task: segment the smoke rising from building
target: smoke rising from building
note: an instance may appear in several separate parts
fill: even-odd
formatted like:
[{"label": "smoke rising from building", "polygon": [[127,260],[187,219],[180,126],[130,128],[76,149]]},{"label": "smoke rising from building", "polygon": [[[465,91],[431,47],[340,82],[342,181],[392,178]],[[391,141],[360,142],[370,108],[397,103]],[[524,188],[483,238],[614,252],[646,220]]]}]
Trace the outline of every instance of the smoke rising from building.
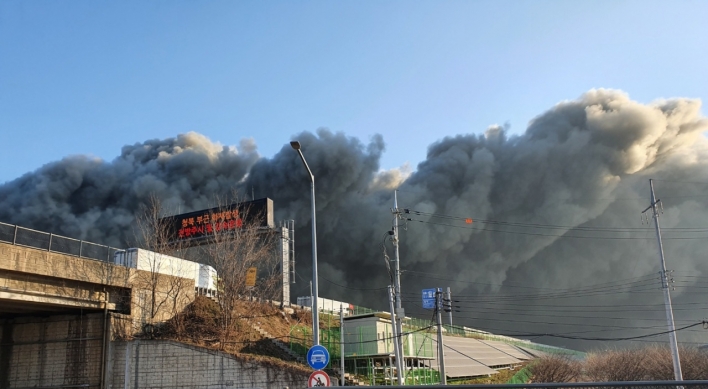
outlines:
[{"label": "smoke rising from building", "polygon": [[[646,277],[659,269],[653,228],[640,224],[639,213],[648,206],[648,178],[654,178],[665,209],[661,221],[666,230],[667,267],[675,270],[677,307],[696,307],[676,312],[677,324],[702,319],[708,306],[692,306],[707,268],[705,238],[708,232],[675,229],[685,227],[705,227],[708,214],[708,140],[704,137],[708,121],[700,112],[701,101],[681,98],[642,104],[615,90],[591,90],[575,100],[561,102],[533,120],[522,135],[509,135],[505,129],[495,125],[484,132],[445,138],[428,147],[427,158],[411,172],[401,169],[380,171],[379,160],[386,147],[380,135],[367,142],[325,129],[295,135],[316,178],[320,295],[375,308],[386,308],[385,291],[376,289],[389,284],[381,246],[392,221],[393,189],[399,188],[399,206],[413,211],[401,232],[404,303],[409,312],[423,312],[417,308],[421,288],[451,286],[454,294],[463,300],[457,322],[501,333],[549,332],[623,335],[665,330],[661,306],[639,319],[610,320],[609,316],[583,321],[568,312],[590,305],[661,304],[660,282]],[[272,197],[277,220],[296,219],[299,295],[308,294],[310,242],[310,212],[309,181],[297,155],[283,138],[283,148],[271,158],[260,158],[252,141],[243,141],[238,148],[220,145],[195,132],[124,147],[119,157],[109,162],[82,156],[67,157],[0,186],[0,221],[121,247],[133,237],[132,225],[138,208],[154,193],[181,213],[212,206],[215,196],[225,194],[235,187],[245,196]],[[573,299],[555,293],[594,284]],[[565,314],[552,313],[551,305],[570,306]],[[704,334],[679,334],[679,340],[698,339]],[[498,313],[486,310],[492,302]],[[595,322],[599,327],[582,327]],[[459,220],[473,219],[472,225]],[[505,309],[509,316],[498,316]]]}]

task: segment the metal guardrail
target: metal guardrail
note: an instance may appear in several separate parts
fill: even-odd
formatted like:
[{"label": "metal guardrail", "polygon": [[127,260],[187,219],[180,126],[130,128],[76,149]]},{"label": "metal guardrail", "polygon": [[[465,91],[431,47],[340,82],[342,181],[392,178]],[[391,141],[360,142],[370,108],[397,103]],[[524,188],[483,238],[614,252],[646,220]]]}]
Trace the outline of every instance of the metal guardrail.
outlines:
[{"label": "metal guardrail", "polygon": [[90,259],[110,262],[115,252],[121,249],[62,236],[5,223],[0,223],[0,242],[5,242],[15,245],[33,248]]}]

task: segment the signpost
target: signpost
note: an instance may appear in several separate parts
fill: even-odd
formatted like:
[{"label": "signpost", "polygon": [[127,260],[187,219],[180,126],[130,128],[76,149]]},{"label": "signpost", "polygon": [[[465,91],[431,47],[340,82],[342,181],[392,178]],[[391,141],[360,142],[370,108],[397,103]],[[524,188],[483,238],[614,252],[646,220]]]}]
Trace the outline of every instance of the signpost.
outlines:
[{"label": "signpost", "polygon": [[330,378],[326,372],[318,370],[313,372],[310,376],[308,380],[308,388],[315,387],[327,387],[331,386],[331,382]]},{"label": "signpost", "polygon": [[325,368],[329,363],[329,358],[330,358],[328,350],[324,346],[318,345],[314,345],[309,349],[306,357],[308,365],[315,370],[310,376],[308,380],[308,387],[331,386],[331,380],[327,373],[321,370]]},{"label": "signpost", "polygon": [[329,358],[330,358],[328,350],[324,346],[318,345],[314,345],[308,350],[307,357],[307,364],[315,370],[321,370],[325,368],[329,363]]},{"label": "signpost", "polygon": [[423,308],[426,309],[434,309],[436,306],[437,299],[436,298],[436,289],[432,288],[434,289],[423,289],[422,292],[422,300]]}]

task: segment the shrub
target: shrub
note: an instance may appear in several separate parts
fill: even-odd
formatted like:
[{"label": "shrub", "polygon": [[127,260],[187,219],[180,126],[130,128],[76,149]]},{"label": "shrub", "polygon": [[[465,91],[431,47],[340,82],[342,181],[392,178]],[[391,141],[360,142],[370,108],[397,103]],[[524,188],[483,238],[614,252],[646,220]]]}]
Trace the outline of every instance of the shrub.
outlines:
[{"label": "shrub", "polygon": [[639,350],[612,350],[607,352],[590,354],[585,361],[585,370],[588,380],[597,382],[610,381],[639,381],[647,379],[646,363],[647,355]]},{"label": "shrub", "polygon": [[556,355],[548,355],[537,360],[530,368],[533,382],[552,383],[573,382],[577,381],[580,376],[581,368],[581,363],[568,355],[558,354]]}]

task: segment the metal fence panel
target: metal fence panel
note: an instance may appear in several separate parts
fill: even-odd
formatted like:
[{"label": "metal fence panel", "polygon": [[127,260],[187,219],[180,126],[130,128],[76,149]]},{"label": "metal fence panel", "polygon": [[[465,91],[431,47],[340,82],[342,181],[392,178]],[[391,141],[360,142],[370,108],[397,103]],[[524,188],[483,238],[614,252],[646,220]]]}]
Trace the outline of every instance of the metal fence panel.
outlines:
[{"label": "metal fence panel", "polygon": [[15,244],[36,248],[41,249],[48,250],[50,245],[50,234],[33,230],[26,229],[22,229],[18,228],[15,241]]},{"label": "metal fence panel", "polygon": [[103,261],[111,261],[115,253],[119,249],[108,246],[98,244],[75,239],[34,230],[4,223],[0,223],[0,241],[39,249],[54,252]]},{"label": "metal fence panel", "polygon": [[15,226],[13,225],[4,224],[0,223],[0,241],[9,242],[7,243],[12,243],[14,242]]},{"label": "metal fence panel", "polygon": [[62,236],[52,235],[52,241],[50,251],[60,252],[76,256],[80,256],[81,241],[75,239],[63,237]]}]

